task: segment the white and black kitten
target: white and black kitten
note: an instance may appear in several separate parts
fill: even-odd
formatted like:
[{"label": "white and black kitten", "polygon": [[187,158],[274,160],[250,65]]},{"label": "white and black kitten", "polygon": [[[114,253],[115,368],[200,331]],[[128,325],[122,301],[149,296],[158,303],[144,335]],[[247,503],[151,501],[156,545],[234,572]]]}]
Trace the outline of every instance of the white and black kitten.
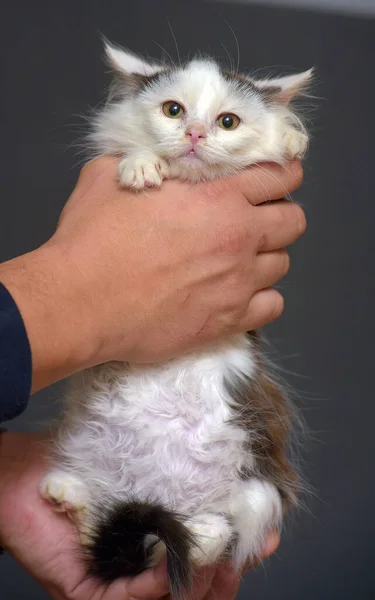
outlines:
[{"label": "white and black kitten", "polygon": [[[236,335],[200,351],[158,365],[105,364],[74,376],[56,441],[52,469],[41,482],[41,494],[59,510],[68,512],[78,526],[91,572],[108,581],[123,575],[135,574],[160,561],[166,551],[172,598],[181,598],[189,587],[193,569],[230,556],[239,571],[246,561],[258,555],[267,532],[280,526],[285,508],[296,503],[299,487],[298,476],[286,457],[293,415],[281,388],[266,367],[257,334]],[[262,80],[222,70],[215,60],[199,58],[180,66],[153,65],[123,50],[107,45],[106,54],[117,77],[108,102],[95,118],[90,139],[96,155],[108,153],[120,156],[119,171],[121,185],[141,191],[147,186],[160,186],[164,178],[180,178],[195,182],[224,176],[261,161],[283,162],[304,155],[308,141],[306,131],[289,103],[309,85],[313,71],[278,79]]]}]

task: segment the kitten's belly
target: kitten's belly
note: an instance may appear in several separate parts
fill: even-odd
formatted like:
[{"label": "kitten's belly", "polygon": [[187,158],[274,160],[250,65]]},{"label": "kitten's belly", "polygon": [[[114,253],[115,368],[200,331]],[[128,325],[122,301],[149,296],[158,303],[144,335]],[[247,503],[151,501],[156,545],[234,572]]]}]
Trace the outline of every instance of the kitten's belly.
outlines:
[{"label": "kitten's belly", "polygon": [[[206,355],[180,360],[161,367],[135,367],[123,374],[118,373],[115,379],[111,376],[111,392],[89,404],[90,418],[81,416],[88,426],[81,431],[76,456],[86,454],[85,461],[80,460],[80,471],[97,501],[133,498],[158,501],[172,509],[190,514],[196,509],[209,511],[211,504],[217,510],[221,503],[224,511],[236,487],[245,457],[244,445],[249,433],[232,423],[233,412],[223,378],[230,358],[239,366],[251,368],[248,343],[241,342]],[[247,466],[251,466],[247,449],[246,458]],[[103,372],[99,376],[103,381]]]},{"label": "kitten's belly", "polygon": [[194,424],[179,419],[178,424],[167,423],[163,420],[154,419],[152,425],[141,425],[139,421],[122,432],[123,442],[114,452],[108,452],[102,456],[101,464],[102,470],[101,480],[107,480],[106,486],[100,488],[100,498],[108,494],[112,497],[126,499],[130,495],[143,500],[152,498],[174,509],[182,512],[196,508],[206,506],[208,511],[210,504],[217,506],[221,501],[226,504],[232,492],[244,459],[243,453],[244,433],[241,429],[235,428],[224,421],[220,423],[216,416],[215,422]]}]

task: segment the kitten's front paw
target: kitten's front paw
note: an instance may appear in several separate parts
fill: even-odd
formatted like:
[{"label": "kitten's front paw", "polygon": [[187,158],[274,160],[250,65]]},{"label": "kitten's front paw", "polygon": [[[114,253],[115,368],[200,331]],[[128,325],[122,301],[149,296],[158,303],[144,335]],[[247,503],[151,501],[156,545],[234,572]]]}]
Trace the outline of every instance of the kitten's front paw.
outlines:
[{"label": "kitten's front paw", "polygon": [[286,157],[288,160],[301,159],[305,154],[307,150],[308,146],[308,136],[304,133],[290,127],[284,134],[283,138],[283,142],[285,146]]},{"label": "kitten's front paw", "polygon": [[163,159],[155,155],[149,155],[147,156],[129,156],[122,159],[119,164],[119,172],[120,184],[124,187],[131,188],[137,190],[141,190],[147,187],[160,187],[164,179],[168,177],[168,163]]},{"label": "kitten's front paw", "polygon": [[49,473],[45,476],[40,485],[40,492],[42,497],[51,503],[55,511],[72,513],[70,512],[83,511],[87,508],[87,490],[84,484],[78,479],[63,471],[56,470]]}]

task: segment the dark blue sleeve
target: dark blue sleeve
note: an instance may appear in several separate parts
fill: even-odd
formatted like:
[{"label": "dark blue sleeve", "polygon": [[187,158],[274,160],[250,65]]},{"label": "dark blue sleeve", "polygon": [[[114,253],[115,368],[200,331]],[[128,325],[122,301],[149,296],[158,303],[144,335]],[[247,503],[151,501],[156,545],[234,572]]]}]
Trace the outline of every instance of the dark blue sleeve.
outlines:
[{"label": "dark blue sleeve", "polygon": [[31,387],[32,367],[30,346],[22,317],[12,297],[5,287],[0,282],[0,422],[14,418],[24,411],[27,405]]}]

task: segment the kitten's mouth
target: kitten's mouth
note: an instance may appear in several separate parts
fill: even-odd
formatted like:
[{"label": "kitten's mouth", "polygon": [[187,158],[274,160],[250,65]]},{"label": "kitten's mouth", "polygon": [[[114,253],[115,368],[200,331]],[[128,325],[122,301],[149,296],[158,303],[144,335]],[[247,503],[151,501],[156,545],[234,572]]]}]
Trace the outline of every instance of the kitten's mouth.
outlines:
[{"label": "kitten's mouth", "polygon": [[199,149],[194,147],[191,147],[184,153],[183,157],[184,157],[195,160],[201,160],[201,156],[198,154],[200,154]]},{"label": "kitten's mouth", "polygon": [[196,146],[189,145],[181,149],[181,153],[178,158],[176,159],[185,163],[205,163],[204,154],[204,150],[202,153],[202,149]]}]

